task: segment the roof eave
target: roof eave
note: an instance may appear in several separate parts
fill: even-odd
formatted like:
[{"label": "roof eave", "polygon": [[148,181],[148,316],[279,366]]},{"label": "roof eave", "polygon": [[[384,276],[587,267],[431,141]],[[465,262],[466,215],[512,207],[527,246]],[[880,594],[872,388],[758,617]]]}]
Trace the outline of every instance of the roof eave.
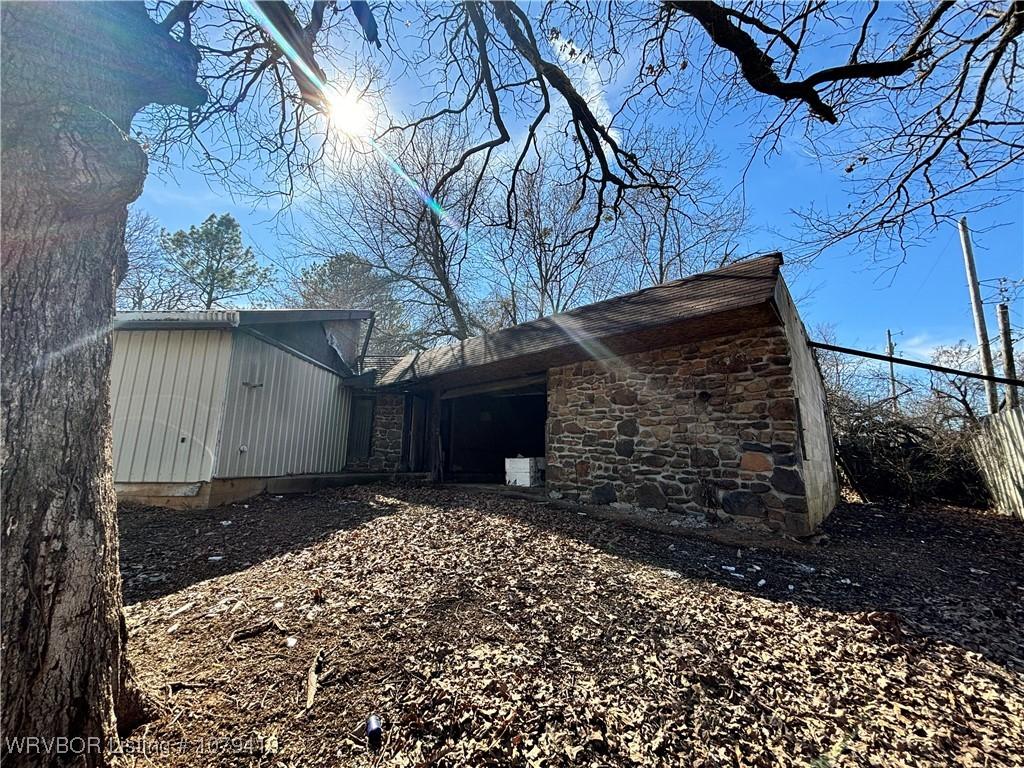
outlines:
[{"label": "roof eave", "polygon": [[238,312],[215,312],[204,316],[195,312],[133,312],[131,313],[118,313],[113,321],[112,330],[145,330],[168,329],[186,330],[203,329],[231,329],[239,326]]},{"label": "roof eave", "polygon": [[239,327],[289,323],[337,321],[344,320],[368,320],[376,314],[371,310],[335,309],[284,309],[280,310],[198,310],[162,312],[154,311],[137,311],[121,312],[116,315],[113,325],[114,330],[235,328]]},{"label": "roof eave", "polygon": [[[779,316],[772,297],[758,301],[734,306],[728,309],[684,318],[650,326],[642,330],[621,334],[611,334],[592,339],[607,350],[606,354],[594,354],[594,348],[585,349],[568,338],[565,343],[544,350],[467,365],[463,365],[421,376],[415,373],[415,354],[408,355],[379,380],[378,388],[416,387],[444,378],[459,376],[484,379],[488,370],[499,371],[524,363],[523,370],[555,367],[587,360],[613,359],[622,355],[657,349],[738,332],[745,328],[767,327],[779,323]],[[636,342],[647,335],[659,337],[655,343]],[[390,374],[398,369],[402,370],[392,378]],[[703,330],[712,325],[714,331]]]},{"label": "roof eave", "polygon": [[375,312],[371,310],[333,309],[272,309],[268,310],[238,310],[239,324],[245,326],[299,322],[316,322],[350,320],[367,320],[375,316]]}]

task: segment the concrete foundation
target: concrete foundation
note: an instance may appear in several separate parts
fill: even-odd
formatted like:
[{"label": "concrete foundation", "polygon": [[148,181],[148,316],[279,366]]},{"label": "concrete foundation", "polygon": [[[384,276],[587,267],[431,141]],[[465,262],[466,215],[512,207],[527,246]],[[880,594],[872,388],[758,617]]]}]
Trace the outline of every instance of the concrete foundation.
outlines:
[{"label": "concrete foundation", "polygon": [[208,509],[255,497],[264,493],[282,495],[306,493],[324,488],[371,483],[399,478],[406,481],[421,482],[430,479],[428,474],[405,473],[401,475],[384,472],[365,472],[322,475],[301,475],[264,478],[221,478],[206,482],[192,483],[115,483],[115,491],[120,502],[182,510],[189,509]]}]

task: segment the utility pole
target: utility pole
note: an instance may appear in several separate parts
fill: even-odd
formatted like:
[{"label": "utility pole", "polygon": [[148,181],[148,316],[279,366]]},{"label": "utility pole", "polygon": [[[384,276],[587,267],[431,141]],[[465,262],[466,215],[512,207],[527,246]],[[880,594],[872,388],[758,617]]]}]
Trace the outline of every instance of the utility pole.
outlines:
[{"label": "utility pole", "polygon": [[[898,415],[898,407],[896,381],[894,363],[890,358],[889,365],[889,372],[892,407],[894,415]],[[895,355],[895,350],[891,330],[887,328],[887,354],[892,359]]]},{"label": "utility pole", "polygon": [[[982,374],[989,376],[994,376],[992,360],[987,332],[983,305],[981,299],[971,240],[966,217],[962,217],[959,223],[959,228],[975,326],[978,341]],[[986,381],[985,384],[989,413],[994,414],[998,408],[998,396],[995,384],[991,381]]]},{"label": "utility pole", "polygon": [[[1002,349],[1004,377],[1008,379],[1017,379],[1011,334],[1008,304],[1004,302],[997,305],[997,315]],[[1011,384],[1006,384],[1006,406],[1011,409],[1019,406],[1017,387]]]}]

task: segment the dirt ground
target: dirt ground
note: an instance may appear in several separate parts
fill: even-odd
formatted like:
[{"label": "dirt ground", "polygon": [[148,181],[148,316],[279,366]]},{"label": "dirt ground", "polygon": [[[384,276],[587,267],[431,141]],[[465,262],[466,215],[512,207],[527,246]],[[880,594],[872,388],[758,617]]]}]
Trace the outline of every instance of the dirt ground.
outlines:
[{"label": "dirt ground", "polygon": [[[125,508],[121,517],[122,559],[132,658],[164,713],[125,742],[129,764],[189,766],[636,765],[709,766],[1022,766],[1024,756],[1024,525],[963,509],[930,507],[907,511],[844,503],[825,524],[830,540],[820,547],[738,548],[700,538],[663,535],[530,501],[462,490],[366,485],[289,498],[267,497],[205,513]],[[371,713],[381,717],[383,741],[376,751],[367,744],[365,723]]]}]

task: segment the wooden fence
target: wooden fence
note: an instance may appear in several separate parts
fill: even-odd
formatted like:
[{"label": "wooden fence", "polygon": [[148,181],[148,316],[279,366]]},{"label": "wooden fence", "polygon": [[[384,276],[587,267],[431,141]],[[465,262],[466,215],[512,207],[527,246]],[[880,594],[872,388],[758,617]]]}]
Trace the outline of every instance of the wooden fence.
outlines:
[{"label": "wooden fence", "polygon": [[979,434],[975,437],[972,444],[973,450],[997,507],[1002,513],[1012,515],[1020,520],[1024,520],[1024,408],[1019,407],[1011,410],[1005,410],[985,419]]}]

